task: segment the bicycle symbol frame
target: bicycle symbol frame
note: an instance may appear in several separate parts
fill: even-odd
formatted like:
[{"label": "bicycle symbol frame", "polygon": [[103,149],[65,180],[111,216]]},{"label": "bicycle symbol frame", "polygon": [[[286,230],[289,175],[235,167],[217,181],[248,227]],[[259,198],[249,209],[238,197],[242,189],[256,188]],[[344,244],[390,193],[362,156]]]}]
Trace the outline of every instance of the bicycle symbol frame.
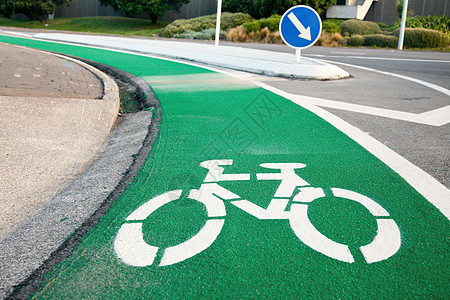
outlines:
[{"label": "bicycle symbol frame", "polygon": [[[226,209],[223,201],[228,201],[235,206],[259,219],[287,219],[295,235],[305,244],[314,250],[334,259],[353,264],[354,259],[347,245],[336,242],[328,238],[316,229],[308,217],[308,203],[326,196],[322,188],[314,187],[297,175],[295,170],[307,167],[301,163],[264,163],[259,166],[268,169],[280,170],[276,173],[256,173],[257,180],[281,180],[280,184],[267,208],[263,208],[220,186],[217,182],[228,181],[250,181],[250,174],[224,174],[224,166],[229,166],[233,164],[233,160],[211,160],[202,162],[200,166],[209,170],[200,188],[191,190],[188,197],[201,203],[206,207],[208,219],[202,229],[195,235],[186,241],[174,246],[166,248],[158,266],[168,266],[181,262],[194,256],[207,249],[216,239],[220,233],[225,221]],[[143,223],[157,209],[170,202],[178,200],[182,194],[182,190],[173,190],[165,193],[149,200],[128,216],[119,230],[114,242],[114,248],[117,255],[124,263],[132,266],[141,267],[149,266],[153,264],[160,248],[148,244],[144,241],[142,229]],[[353,191],[337,188],[331,188],[332,194],[336,197],[352,200],[364,206],[376,219],[378,228],[377,233],[372,242],[359,248],[364,258],[368,264],[385,260],[391,257],[401,248],[401,235],[398,226],[385,209],[372,199]],[[297,189],[298,193],[293,198],[290,210],[286,210],[289,202]]]}]

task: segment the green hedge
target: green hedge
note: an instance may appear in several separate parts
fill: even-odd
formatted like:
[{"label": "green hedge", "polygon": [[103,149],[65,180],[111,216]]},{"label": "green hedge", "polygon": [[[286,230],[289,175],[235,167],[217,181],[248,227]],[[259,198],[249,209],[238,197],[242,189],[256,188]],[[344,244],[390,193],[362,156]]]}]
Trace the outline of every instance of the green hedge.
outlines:
[{"label": "green hedge", "polygon": [[[188,30],[180,34],[176,34],[172,37],[174,38],[190,39],[209,40],[214,40],[215,38],[215,31],[214,27],[209,29],[203,30],[199,32]],[[220,31],[220,39],[225,39],[226,37],[226,32],[224,31]]]},{"label": "green hedge", "polygon": [[377,24],[382,31],[388,31],[390,30],[390,26],[388,24],[380,22],[375,23]]},{"label": "green hedge", "polygon": [[360,35],[354,35],[348,39],[347,44],[348,46],[359,47],[364,45],[364,41],[365,41],[364,37]]},{"label": "green hedge", "polygon": [[396,48],[398,45],[398,38],[394,36],[390,35],[378,34],[373,34],[375,35],[370,35],[364,36],[364,46],[378,47],[385,48]]},{"label": "green hedge", "polygon": [[354,35],[364,35],[377,34],[381,32],[379,25],[373,22],[357,20],[352,19],[343,22],[339,25],[342,30],[342,34],[351,36]]},{"label": "green hedge", "polygon": [[255,21],[243,24],[243,25],[245,28],[247,33],[254,32],[255,32],[261,29],[261,23],[257,20],[255,20]]},{"label": "green hedge", "polygon": [[[446,16],[433,16],[423,17],[418,16],[414,17],[408,17],[406,21],[406,28],[421,28],[430,29],[438,31],[445,33],[450,36],[450,17]],[[400,21],[393,25],[396,29],[400,27]]]},{"label": "green hedge", "polygon": [[276,14],[264,19],[262,19],[261,22],[261,28],[269,27],[267,28],[272,32],[279,31],[279,24],[281,20],[281,16]]},{"label": "green hedge", "polygon": [[[160,36],[165,37],[172,37],[176,34],[181,34],[187,31],[200,32],[207,29],[215,28],[216,24],[216,15],[207,15],[209,16],[204,16],[187,20],[183,19],[179,19],[166,26],[160,33]],[[221,30],[227,30],[231,28],[236,27],[245,23],[251,22],[253,20],[251,16],[247,14],[241,13],[235,13],[223,12],[221,20]]]},{"label": "green hedge", "polygon": [[376,34],[372,35],[364,35],[366,36],[358,35],[354,35],[348,39],[347,44],[349,46],[359,47],[362,46],[374,47],[389,48],[396,48],[398,44],[398,38],[394,36],[390,35],[380,34]]},{"label": "green hedge", "polygon": [[[446,46],[450,43],[450,39],[442,32],[420,28],[406,28],[405,32],[404,43],[404,48],[441,48]],[[354,46],[356,47],[363,46],[389,48],[396,48],[398,45],[398,39],[399,31],[398,29],[393,32],[393,35],[377,34],[361,36],[363,35],[354,35],[349,38],[347,42],[348,46]]]},{"label": "green hedge", "polygon": [[327,32],[332,33],[342,33],[342,29],[341,28],[336,22],[329,20],[324,20],[322,23],[322,29]]},{"label": "green hedge", "polygon": [[279,25],[281,18],[281,16],[276,14],[267,18],[253,21],[248,23],[243,24],[247,31],[247,33],[253,32],[257,32],[257,31],[266,27],[272,32],[275,32],[279,30]]},{"label": "green hedge", "polygon": [[[447,35],[439,31],[429,29],[419,28],[406,28],[404,38],[404,44],[403,44],[405,48],[440,48],[444,47],[448,45],[450,41]],[[400,29],[396,29],[392,34],[398,38]]]}]

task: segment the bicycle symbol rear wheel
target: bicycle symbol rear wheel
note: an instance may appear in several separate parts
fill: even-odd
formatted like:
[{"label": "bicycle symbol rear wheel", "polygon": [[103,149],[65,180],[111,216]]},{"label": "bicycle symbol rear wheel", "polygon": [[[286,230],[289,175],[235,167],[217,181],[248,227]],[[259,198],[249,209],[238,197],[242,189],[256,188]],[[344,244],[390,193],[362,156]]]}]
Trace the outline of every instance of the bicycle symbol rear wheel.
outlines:
[{"label": "bicycle symbol rear wheel", "polygon": [[[144,240],[142,231],[143,221],[159,208],[168,203],[179,199],[183,190],[176,190],[167,192],[148,201],[132,213],[126,220],[128,223],[123,224],[118,233],[114,242],[114,249],[119,258],[126,264],[138,267],[152,266],[159,251],[164,251],[159,266],[168,266],[185,260],[201,252],[210,246],[214,242],[221,231],[224,224],[224,220],[216,217],[225,217],[225,205],[220,201],[214,203],[206,201],[201,201],[197,190],[191,190],[188,198],[198,201],[205,205],[209,217],[214,216],[214,219],[209,219],[198,233],[184,242],[174,246],[163,249],[147,244]],[[219,205],[220,215],[216,213],[218,209],[216,205]]]}]

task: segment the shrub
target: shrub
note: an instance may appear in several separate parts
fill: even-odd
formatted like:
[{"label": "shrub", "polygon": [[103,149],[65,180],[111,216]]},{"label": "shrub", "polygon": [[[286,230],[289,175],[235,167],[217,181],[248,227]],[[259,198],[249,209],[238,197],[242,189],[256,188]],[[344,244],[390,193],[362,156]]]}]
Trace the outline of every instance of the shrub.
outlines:
[{"label": "shrub", "polygon": [[256,42],[274,44],[281,44],[283,43],[280,35],[278,31],[274,32],[271,32],[268,27],[266,27],[257,31],[248,33],[246,27],[242,26],[240,26],[231,29],[227,32],[226,37],[228,41],[239,42]]},{"label": "shrub", "polygon": [[246,29],[246,33],[255,32],[261,29],[261,22],[257,20],[255,20],[255,21],[243,24],[243,25]]},{"label": "shrub", "polygon": [[247,29],[247,33],[255,32],[260,30],[263,28],[267,27],[271,32],[275,32],[279,30],[279,25],[281,18],[281,16],[277,15],[273,15],[268,18],[257,20],[247,23],[243,24],[243,26]]},{"label": "shrub", "polygon": [[270,34],[270,30],[266,27],[262,29],[255,32],[250,33],[249,36],[250,41],[257,42],[266,42],[268,37]]},{"label": "shrub", "polygon": [[226,39],[229,41],[236,42],[246,42],[247,38],[247,29],[243,26],[237,26],[239,27],[232,28],[228,31],[226,35]]},{"label": "shrub", "polygon": [[[242,13],[235,13],[223,12],[221,16],[221,30],[225,31],[248,22],[250,22],[254,19],[248,14]],[[212,15],[214,20],[214,24],[213,28],[215,28],[216,16],[217,15]]]},{"label": "shrub", "polygon": [[271,32],[269,36],[267,37],[266,42],[270,44],[281,44],[285,43],[283,42],[279,31],[275,31],[277,32]]},{"label": "shrub", "polygon": [[[447,46],[449,43],[449,39],[447,35],[439,31],[429,29],[419,28],[406,28],[404,38],[404,48],[441,48]],[[393,32],[394,36],[398,37],[400,29],[398,29]]]},{"label": "shrub", "polygon": [[385,23],[379,22],[375,23],[379,26],[382,31],[386,31],[389,30],[389,25]]},{"label": "shrub", "polygon": [[377,23],[352,19],[348,20],[341,23],[340,26],[344,35],[363,35],[376,34],[381,32],[380,28]]},{"label": "shrub", "polygon": [[349,38],[347,43],[349,47],[350,46],[359,47],[364,45],[364,41],[365,41],[364,37],[360,35],[353,35],[353,36]]},{"label": "shrub", "polygon": [[398,38],[394,36],[381,34],[373,34],[375,35],[370,35],[364,36],[364,46],[374,46],[384,48],[396,48],[398,44]]},{"label": "shrub", "polygon": [[[174,35],[173,38],[193,39],[206,40],[214,40],[215,38],[215,31],[214,27],[209,29],[203,30],[201,32],[197,32],[189,30],[188,30],[183,33]],[[220,39],[224,39],[226,36],[226,32],[221,30],[220,35]]]},{"label": "shrub", "polygon": [[187,20],[183,19],[178,19],[168,25],[163,29],[160,31],[159,35],[163,37],[172,37],[176,34],[180,34],[188,30],[191,30],[187,28],[192,28],[193,26],[189,24]]},{"label": "shrub", "polygon": [[[215,28],[216,24],[216,15],[207,15],[209,16],[204,16],[187,20],[183,19],[179,19],[166,26],[160,33],[160,36],[165,37],[171,37],[177,34],[181,34],[188,30],[196,32],[199,32],[206,29]],[[248,14],[240,13],[233,13],[223,12],[221,20],[221,30],[227,30],[234,27],[250,22],[253,20]]]},{"label": "shrub", "polygon": [[[406,28],[422,28],[436,30],[445,33],[450,36],[450,18],[447,16],[436,16],[420,17],[419,16],[415,17],[407,18],[406,23]],[[400,28],[400,22],[394,23],[394,28]]]},{"label": "shrub", "polygon": [[347,44],[347,40],[339,33],[331,33],[324,31],[322,31],[322,33],[316,43],[317,46],[324,46],[335,47],[346,46]]},{"label": "shrub", "polygon": [[267,27],[271,32],[275,32],[279,30],[279,24],[281,20],[281,16],[276,14],[265,19],[261,19],[261,28],[263,28]]},{"label": "shrub", "polygon": [[330,20],[326,20],[322,22],[322,29],[326,31],[326,32],[333,33],[342,33],[342,29],[340,27],[337,23]]}]

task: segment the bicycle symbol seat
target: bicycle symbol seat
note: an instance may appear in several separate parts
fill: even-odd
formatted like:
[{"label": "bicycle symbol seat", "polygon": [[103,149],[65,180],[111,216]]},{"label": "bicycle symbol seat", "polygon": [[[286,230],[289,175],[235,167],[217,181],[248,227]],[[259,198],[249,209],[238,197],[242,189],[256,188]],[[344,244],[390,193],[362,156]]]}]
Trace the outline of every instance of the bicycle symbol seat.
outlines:
[{"label": "bicycle symbol seat", "polygon": [[[201,167],[209,169],[204,181],[199,189],[192,189],[189,193],[188,198],[202,203],[206,208],[208,219],[202,229],[195,235],[186,241],[174,246],[165,249],[160,262],[158,266],[168,266],[181,262],[194,256],[207,249],[216,239],[220,233],[225,222],[226,212],[224,201],[228,201],[238,208],[259,219],[287,219],[295,235],[305,244],[314,250],[334,259],[353,264],[354,259],[347,245],[338,243],[330,239],[317,230],[308,218],[308,205],[318,199],[326,196],[323,189],[312,186],[296,174],[295,170],[307,167],[303,163],[264,163],[259,166],[268,169],[280,170],[275,173],[262,173],[256,174],[257,180],[281,180],[280,184],[267,208],[263,208],[220,186],[217,182],[226,181],[250,181],[250,174],[224,174],[224,166],[233,165],[233,160],[210,160],[200,163]],[[143,221],[150,217],[153,212],[168,203],[178,200],[181,196],[183,190],[175,190],[167,192],[152,199],[142,205],[126,218],[125,223],[121,226],[114,242],[114,248],[118,257],[126,264],[138,267],[145,267],[153,264],[160,248],[148,244],[144,241],[142,229]],[[331,188],[333,196],[350,200],[363,205],[376,219],[378,228],[377,233],[372,242],[359,248],[365,260],[368,264],[388,259],[392,256],[401,248],[401,236],[398,226],[385,209],[372,199],[353,191],[337,188]],[[293,202],[289,210],[286,210],[291,198]]]}]

